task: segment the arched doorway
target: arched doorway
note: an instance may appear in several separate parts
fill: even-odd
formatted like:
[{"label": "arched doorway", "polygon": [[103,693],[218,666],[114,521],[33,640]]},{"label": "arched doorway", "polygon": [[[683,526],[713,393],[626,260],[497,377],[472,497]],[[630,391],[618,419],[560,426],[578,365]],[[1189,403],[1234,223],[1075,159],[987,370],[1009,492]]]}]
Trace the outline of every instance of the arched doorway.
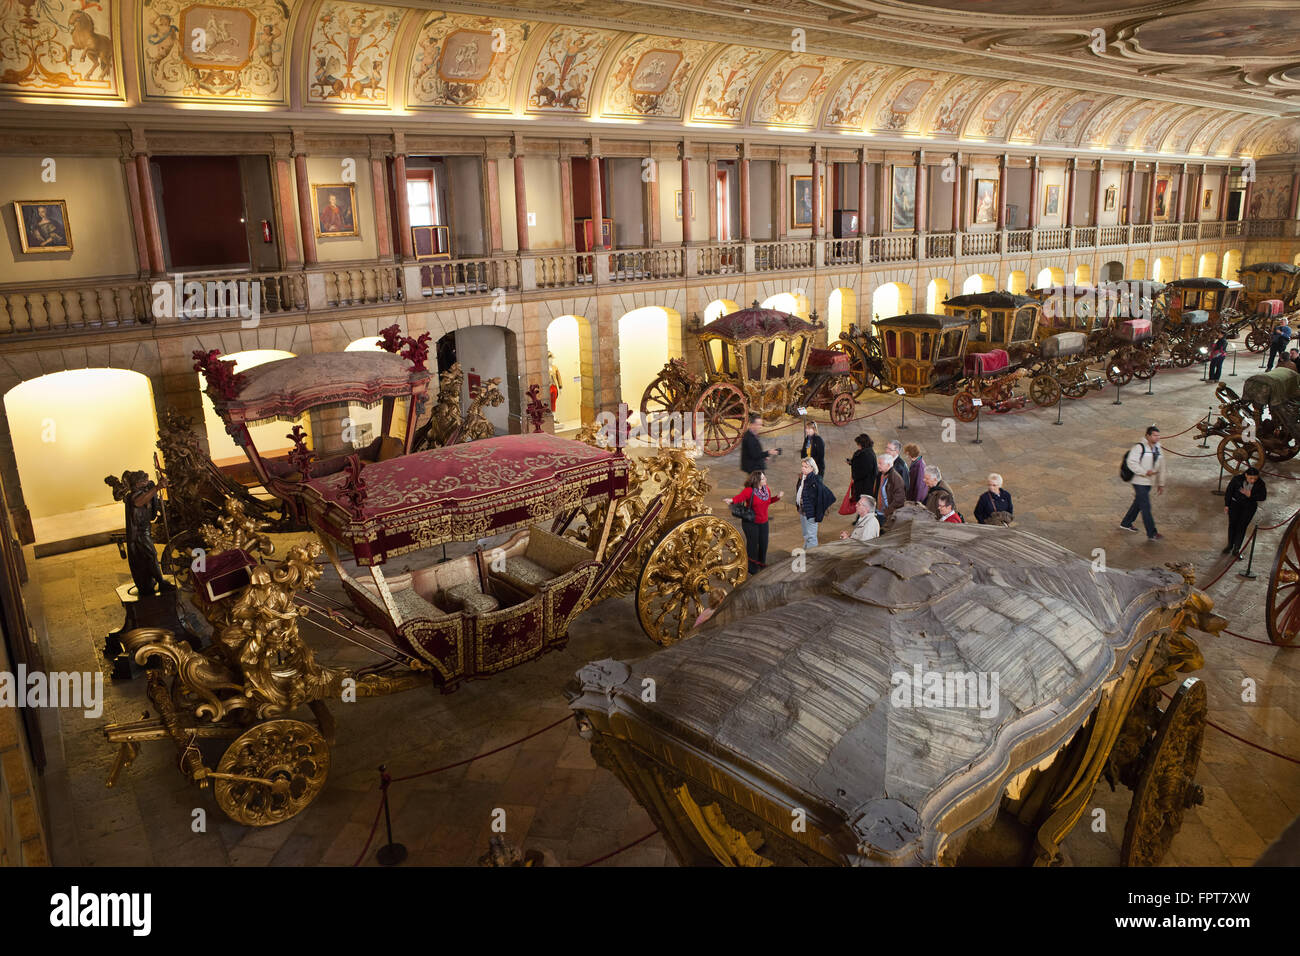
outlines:
[{"label": "arched doorway", "polygon": [[1146,268],[1147,266],[1145,258],[1136,258],[1132,260],[1129,276],[1129,280],[1145,280],[1147,276]]},{"label": "arched doorway", "polygon": [[548,380],[543,389],[543,400],[548,401],[549,385],[558,384],[554,413],[554,427],[556,432],[578,429],[584,422],[594,420],[594,397],[592,381],[594,374],[590,325],[584,317],[573,315],[556,317],[547,327],[548,369]]},{"label": "arched doorway", "polygon": [[1218,258],[1216,254],[1212,253],[1205,253],[1200,256],[1197,272],[1197,277],[1214,277],[1218,263]]},{"label": "arched doorway", "polygon": [[1183,279],[1195,277],[1195,257],[1191,254],[1183,254],[1180,259],[1179,267],[1178,278]]},{"label": "arched doorway", "polygon": [[647,306],[630,311],[621,317],[618,324],[618,345],[621,400],[628,405],[630,419],[639,422],[641,400],[646,388],[658,375],[670,358],[682,357],[681,318],[676,311],[657,306]]},{"label": "arched doorway", "polygon": [[1062,269],[1054,267],[1044,267],[1037,275],[1035,281],[1035,288],[1045,288],[1065,285],[1065,275]]},{"label": "arched doorway", "polygon": [[872,294],[872,322],[876,320],[913,312],[912,297],[912,290],[909,284],[899,282],[891,282],[878,287]]},{"label": "arched doorway", "polygon": [[806,319],[810,317],[809,300],[799,289],[792,292],[774,294],[763,300],[760,304],[761,308],[779,310]]},{"label": "arched doorway", "polygon": [[726,299],[717,299],[710,303],[705,309],[703,314],[702,325],[708,325],[720,317],[738,311],[740,307],[733,301]]},{"label": "arched doorway", "polygon": [[996,279],[992,275],[984,274],[972,274],[963,283],[962,290],[963,294],[970,294],[996,291]]},{"label": "arched doorway", "polygon": [[1024,294],[1028,286],[1028,282],[1026,272],[1019,270],[1013,270],[1009,276],[1008,288],[1011,293],[1016,294]]},{"label": "arched doorway", "polygon": [[500,378],[499,389],[506,400],[497,406],[485,405],[482,413],[497,435],[511,433],[511,414],[518,416],[522,411],[518,384],[519,374],[514,333],[504,327],[491,325],[461,327],[445,334],[437,342],[438,367],[443,371],[453,363],[459,363],[464,377],[461,390],[462,415],[468,411],[472,394],[476,394],[479,384],[494,378]]},{"label": "arched doorway", "polygon": [[1076,266],[1074,277],[1074,284],[1077,286],[1090,286],[1092,282],[1092,276],[1090,264],[1080,264]]},{"label": "arched doorway", "polygon": [[942,310],[942,304],[950,295],[950,282],[946,279],[938,278],[932,280],[927,284],[926,293],[925,312],[931,314],[939,314]]},{"label": "arched doorway", "polygon": [[158,424],[150,380],[139,372],[123,369],[93,368],[63,371],[27,380],[9,390],[3,397],[23,496],[32,518],[37,544],[121,528],[123,504],[114,501],[111,488],[103,482],[107,475],[120,476],[124,470],[143,470],[152,475]]},{"label": "arched doorway", "polygon": [[1166,283],[1172,280],[1174,264],[1171,257],[1159,257],[1155,260],[1152,277],[1156,281]]},{"label": "arched doorway", "polygon": [[851,324],[857,323],[857,315],[856,296],[853,290],[841,287],[833,289],[829,295],[827,313],[827,336],[828,342],[835,342],[839,337],[841,332]]},{"label": "arched doorway", "polygon": [[1106,261],[1102,268],[1102,281],[1106,283],[1118,282],[1124,280],[1124,264],[1116,260]]},{"label": "arched doorway", "polygon": [[[201,372],[195,372],[202,395],[203,418],[211,460],[220,467],[240,465],[247,461],[247,456],[228,434],[206,391],[206,379]],[[260,456],[273,457],[287,453],[292,444],[287,437],[295,424],[303,425],[309,447],[316,451],[315,437],[308,416],[304,416],[294,422],[273,421],[250,426],[249,434]],[[235,372],[239,373],[269,362],[294,357],[294,353],[272,349],[257,349],[220,356],[221,360],[233,363]]]},{"label": "arched doorway", "polygon": [[1220,277],[1225,280],[1237,280],[1242,260],[1242,251],[1239,249],[1232,249],[1224,254],[1222,265],[1222,271]]}]

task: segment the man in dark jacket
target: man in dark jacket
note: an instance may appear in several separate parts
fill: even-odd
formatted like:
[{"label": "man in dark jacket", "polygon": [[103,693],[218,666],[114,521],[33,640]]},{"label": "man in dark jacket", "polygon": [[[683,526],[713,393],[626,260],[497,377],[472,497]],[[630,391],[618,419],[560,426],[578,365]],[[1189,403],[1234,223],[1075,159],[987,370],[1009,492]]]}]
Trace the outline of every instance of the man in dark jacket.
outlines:
[{"label": "man in dark jacket", "polygon": [[1266,371],[1271,371],[1276,361],[1285,355],[1292,335],[1292,329],[1284,322],[1273,330],[1270,340],[1270,348]]},{"label": "man in dark jacket", "polygon": [[893,467],[902,479],[905,489],[910,487],[910,474],[907,464],[903,459],[901,443],[897,440],[892,440],[887,443],[886,449],[888,453],[893,459]]},{"label": "man in dark jacket", "polygon": [[781,451],[778,447],[775,451],[764,451],[758,437],[758,432],[764,422],[759,414],[750,414],[747,430],[741,441],[740,468],[747,475],[767,467],[768,458],[774,454],[780,455]]},{"label": "man in dark jacket", "polygon": [[893,466],[894,462],[890,454],[881,454],[877,460],[879,476],[874,494],[878,509],[878,518],[883,531],[885,523],[906,501],[906,483]]},{"label": "man in dark jacket", "polygon": [[817,432],[817,423],[806,419],[804,426],[804,439],[800,458],[810,457],[817,464],[819,476],[824,483],[826,477],[825,462],[825,448],[824,441]]},{"label": "man in dark jacket", "polygon": [[1249,467],[1244,473],[1234,476],[1230,481],[1225,494],[1225,512],[1228,516],[1229,545],[1223,549],[1222,554],[1238,553],[1242,550],[1246,533],[1257,510],[1258,503],[1266,500],[1266,488],[1257,468]]},{"label": "man in dark jacket", "polygon": [[924,469],[923,480],[929,490],[924,505],[937,518],[941,517],[938,512],[937,504],[934,500],[934,492],[941,492],[946,494],[955,501],[955,497],[950,489],[942,479],[940,469],[935,466],[928,466]]}]

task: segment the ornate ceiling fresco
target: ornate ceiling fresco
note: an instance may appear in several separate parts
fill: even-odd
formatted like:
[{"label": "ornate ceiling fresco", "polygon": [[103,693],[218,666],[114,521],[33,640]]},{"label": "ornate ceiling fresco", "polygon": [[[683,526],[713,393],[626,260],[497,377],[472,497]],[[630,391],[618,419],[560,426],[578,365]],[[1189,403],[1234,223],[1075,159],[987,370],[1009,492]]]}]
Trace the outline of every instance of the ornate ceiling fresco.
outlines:
[{"label": "ornate ceiling fresco", "polygon": [[1295,153],[1300,146],[1300,37],[1295,0],[1258,0],[1225,13],[1214,0],[1142,3],[1120,0],[715,0],[706,11],[688,0],[521,0],[451,4],[446,11],[341,0],[9,0],[0,5],[0,92],[26,101],[131,104],[160,107],[175,103],[400,116],[432,111],[454,116],[547,124],[559,119],[844,134],[886,142],[900,138],[1136,151],[1187,156],[1258,156]]}]

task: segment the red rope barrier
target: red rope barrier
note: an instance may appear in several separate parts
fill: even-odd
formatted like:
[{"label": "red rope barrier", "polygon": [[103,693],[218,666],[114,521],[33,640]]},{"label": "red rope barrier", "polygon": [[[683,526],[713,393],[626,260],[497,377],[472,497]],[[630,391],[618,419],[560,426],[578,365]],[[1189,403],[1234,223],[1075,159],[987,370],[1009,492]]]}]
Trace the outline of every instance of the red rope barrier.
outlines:
[{"label": "red rope barrier", "polygon": [[393,778],[393,783],[414,779],[434,774],[468,764],[511,748],[571,720],[571,714],[566,716],[526,736],[512,742],[460,761],[417,773]]},{"label": "red rope barrier", "polygon": [[578,868],[583,868],[591,866],[613,857],[649,839],[660,831],[656,829],[632,842],[620,847],[612,852],[583,864]]},{"label": "red rope barrier", "polygon": [[[1206,723],[1210,726],[1226,735],[1255,749],[1296,764],[1300,764],[1300,758],[1295,757],[1278,752],[1240,736],[1218,724],[1207,719]],[[1168,699],[1173,700],[1172,695],[1162,689],[1162,694]]]},{"label": "red rope barrier", "polygon": [[1300,649],[1300,645],[1275,644],[1272,642],[1248,637],[1239,633],[1224,629],[1223,633],[1227,633],[1231,636],[1250,642],[1280,649]]},{"label": "red rope barrier", "polygon": [[1202,585],[1198,584],[1197,587],[1201,590],[1207,590],[1219,581],[1235,563],[1241,560],[1239,555],[1234,555],[1230,561],[1225,566],[1215,578],[1206,584]]},{"label": "red rope barrier", "polygon": [[1300,508],[1299,508],[1285,519],[1277,524],[1266,526],[1258,526],[1258,530],[1268,531],[1273,530],[1289,523],[1298,514],[1300,514]]},{"label": "red rope barrier", "polygon": [[356,860],[352,865],[354,867],[360,866],[368,851],[374,837],[380,817],[383,812],[387,796],[386,791],[381,794],[381,800],[378,808],[368,836],[362,849]]}]

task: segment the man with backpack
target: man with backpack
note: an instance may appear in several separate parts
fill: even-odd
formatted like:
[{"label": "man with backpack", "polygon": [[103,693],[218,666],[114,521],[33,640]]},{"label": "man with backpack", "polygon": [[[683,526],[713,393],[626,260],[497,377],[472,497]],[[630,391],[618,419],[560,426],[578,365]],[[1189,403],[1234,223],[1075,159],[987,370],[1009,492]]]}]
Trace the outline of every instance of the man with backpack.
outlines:
[{"label": "man with backpack", "polygon": [[1270,339],[1270,348],[1266,371],[1271,371],[1279,358],[1285,355],[1292,335],[1292,330],[1284,320],[1280,325],[1275,328]]},{"label": "man with backpack", "polygon": [[1146,429],[1144,439],[1133,446],[1121,462],[1121,478],[1132,484],[1134,493],[1133,502],[1118,527],[1125,531],[1136,532],[1133,522],[1140,512],[1148,540],[1160,540],[1164,537],[1157,531],[1151,510],[1150,493],[1153,483],[1158,494],[1163,494],[1166,474],[1164,458],[1159,447],[1160,432],[1157,426],[1153,425]]}]

